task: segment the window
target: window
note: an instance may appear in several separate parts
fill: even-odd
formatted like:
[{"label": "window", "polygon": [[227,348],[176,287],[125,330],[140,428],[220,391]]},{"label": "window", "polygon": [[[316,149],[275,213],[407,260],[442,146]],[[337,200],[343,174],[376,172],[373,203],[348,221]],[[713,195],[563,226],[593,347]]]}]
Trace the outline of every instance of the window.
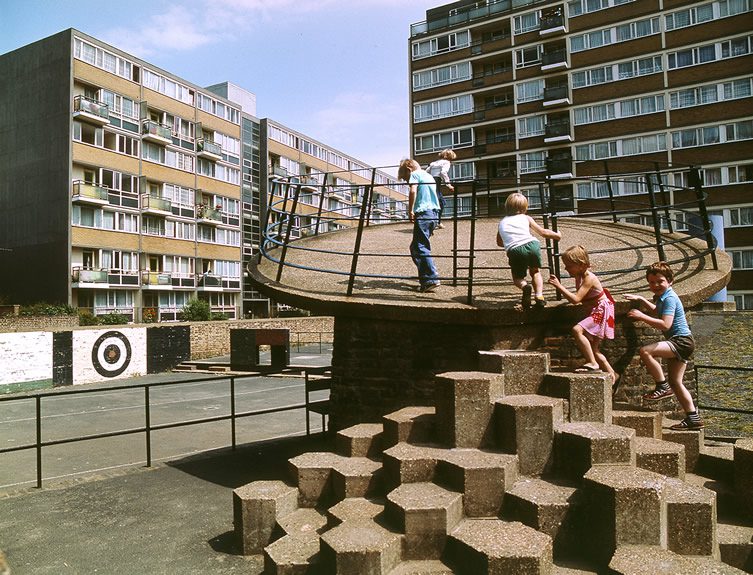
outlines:
[{"label": "window", "polygon": [[520,103],[543,99],[544,95],[545,83],[544,79],[539,79],[521,83],[516,85],[517,102]]},{"label": "window", "polygon": [[545,116],[543,115],[531,116],[533,117],[522,118],[518,120],[518,134],[520,138],[524,138],[543,135],[545,131]]},{"label": "window", "polygon": [[718,101],[718,85],[708,85],[695,88],[686,89],[670,93],[670,107],[673,109],[712,103]]},{"label": "window", "polygon": [[470,44],[470,32],[466,30],[434,38],[412,43],[412,57],[414,60],[431,56],[466,47]]},{"label": "window", "polygon": [[726,100],[753,96],[753,77],[748,78],[736,80],[722,84],[723,90],[723,99]]},{"label": "window", "polygon": [[738,270],[747,269],[753,269],[753,249],[739,250],[730,250],[732,249],[726,251],[732,256],[733,264],[732,268]]},{"label": "window", "polygon": [[745,294],[747,293],[736,293],[732,294],[730,293],[727,297],[731,296],[734,300],[737,310],[753,310],[753,293]]},{"label": "window", "polygon": [[617,118],[621,118],[654,113],[659,112],[664,110],[664,97],[660,94],[656,94],[639,98],[629,99],[611,103],[601,104],[581,107],[574,110],[574,124],[579,125],[605,121]]},{"label": "window", "polygon": [[415,153],[423,153],[437,151],[446,148],[452,148],[467,147],[473,145],[473,133],[471,128],[463,129],[417,137],[414,139]]},{"label": "window", "polygon": [[719,7],[719,16],[722,17],[730,16],[741,13],[753,11],[753,0],[722,0],[718,3]]},{"label": "window", "polygon": [[538,29],[540,26],[540,11],[536,11],[514,17],[514,34],[520,34]]},{"label": "window", "polygon": [[449,174],[451,180],[456,181],[454,180],[473,179],[475,176],[475,166],[474,162],[453,162]]},{"label": "window", "polygon": [[689,129],[672,132],[672,148],[682,148],[713,144],[720,142],[720,132],[718,126],[708,126],[710,127]]},{"label": "window", "polygon": [[753,120],[748,120],[725,125],[726,141],[731,141],[744,140],[753,138]]},{"label": "window", "polygon": [[706,22],[712,20],[714,16],[713,3],[708,3],[688,9],[678,11],[665,16],[665,22],[666,30],[669,31]]},{"label": "window", "polygon": [[470,62],[462,62],[457,64],[414,73],[412,77],[414,91],[430,88],[436,86],[463,81],[467,80],[471,78],[471,66]]},{"label": "window", "polygon": [[588,86],[601,84],[613,81],[613,69],[611,65],[606,67],[601,67],[572,73],[572,88],[578,88]]},{"label": "window", "polygon": [[651,74],[662,70],[661,59],[660,55],[618,64],[618,79],[624,79]]},{"label": "window", "polygon": [[143,85],[148,88],[170,97],[191,105],[194,105],[194,91],[186,86],[162,75],[145,68],[143,72]]},{"label": "window", "polygon": [[753,207],[742,207],[738,208],[733,208],[729,209],[729,223],[726,225],[733,226],[753,226]]},{"label": "window", "polygon": [[607,45],[612,43],[612,38],[611,29],[604,29],[571,37],[570,40],[571,52],[578,52]]},{"label": "window", "polygon": [[520,167],[520,174],[524,173],[541,172],[546,170],[546,154],[543,150],[539,152],[533,152],[520,154],[518,162]]},{"label": "window", "polygon": [[115,55],[101,48],[95,46],[77,37],[74,37],[74,57],[113,74],[115,74],[133,82],[139,82],[140,67],[123,58]]},{"label": "window", "polygon": [[539,64],[541,60],[542,48],[541,44],[531,47],[520,49],[515,51],[515,67],[520,68],[527,67]]},{"label": "window", "polygon": [[453,116],[468,113],[473,110],[473,99],[471,94],[427,102],[414,105],[414,121],[418,122]]},{"label": "window", "polygon": [[728,174],[728,181],[732,183],[749,182],[753,181],[753,164],[733,166],[727,168]]}]

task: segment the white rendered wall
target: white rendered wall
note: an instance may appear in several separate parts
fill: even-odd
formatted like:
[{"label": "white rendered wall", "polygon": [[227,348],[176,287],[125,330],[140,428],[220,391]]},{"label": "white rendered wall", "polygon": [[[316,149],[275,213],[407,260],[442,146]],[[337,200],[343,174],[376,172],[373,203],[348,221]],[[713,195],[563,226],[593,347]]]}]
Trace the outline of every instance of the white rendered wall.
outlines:
[{"label": "white rendered wall", "polygon": [[73,380],[74,384],[108,381],[117,378],[125,378],[144,375],[147,373],[146,351],[146,328],[118,328],[110,329],[73,331]]},{"label": "white rendered wall", "polygon": [[51,332],[23,332],[21,333],[0,333],[0,385],[52,379],[53,355],[53,336]]}]

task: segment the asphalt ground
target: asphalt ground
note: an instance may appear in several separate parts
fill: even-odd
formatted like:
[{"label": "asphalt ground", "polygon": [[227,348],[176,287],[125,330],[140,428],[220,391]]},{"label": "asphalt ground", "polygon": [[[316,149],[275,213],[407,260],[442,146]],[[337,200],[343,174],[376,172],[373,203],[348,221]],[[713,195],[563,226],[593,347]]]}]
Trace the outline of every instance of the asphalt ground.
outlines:
[{"label": "asphalt ground", "polygon": [[[43,448],[43,487],[36,489],[35,450],[0,454],[0,548],[5,554],[12,574],[85,574],[262,573],[262,559],[239,556],[232,533],[232,490],[253,480],[286,478],[286,460],[302,452],[328,448],[321,436],[306,437],[304,409],[238,419],[236,425],[237,449],[231,450],[230,421],[215,422],[152,432],[152,467],[146,467],[144,433]],[[184,380],[201,378],[202,374],[166,373],[99,385],[103,393],[50,397],[43,401],[43,440],[133,428],[144,425],[144,388],[106,391],[107,387],[168,381],[172,384],[151,389],[152,425],[229,413],[229,385],[224,381],[177,383]],[[304,402],[304,385],[301,377],[264,376],[236,379],[236,413]],[[0,403],[0,444],[4,447],[34,442],[35,433],[33,399]],[[328,365],[331,356],[305,352],[291,353],[291,365]],[[312,432],[321,429],[319,415],[311,414]]]}]

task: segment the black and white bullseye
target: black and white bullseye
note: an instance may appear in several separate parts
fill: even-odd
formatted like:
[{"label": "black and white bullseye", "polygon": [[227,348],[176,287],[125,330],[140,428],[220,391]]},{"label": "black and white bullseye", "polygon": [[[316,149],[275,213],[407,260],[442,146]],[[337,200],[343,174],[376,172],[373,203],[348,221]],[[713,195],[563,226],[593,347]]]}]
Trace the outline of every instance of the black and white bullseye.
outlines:
[{"label": "black and white bullseye", "polygon": [[93,345],[92,352],[92,363],[96,371],[104,377],[115,377],[123,373],[129,365],[131,360],[131,346],[127,338],[121,333],[117,331],[109,331],[100,336]]}]

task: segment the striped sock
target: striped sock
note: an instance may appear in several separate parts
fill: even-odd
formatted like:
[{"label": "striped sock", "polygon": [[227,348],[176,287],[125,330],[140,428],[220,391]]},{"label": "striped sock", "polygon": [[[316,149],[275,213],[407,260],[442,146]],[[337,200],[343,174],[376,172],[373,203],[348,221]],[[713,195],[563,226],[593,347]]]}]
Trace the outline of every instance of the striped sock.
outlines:
[{"label": "striped sock", "polygon": [[688,412],[686,414],[688,419],[692,422],[697,424],[701,422],[700,416],[697,410],[696,411]]}]

